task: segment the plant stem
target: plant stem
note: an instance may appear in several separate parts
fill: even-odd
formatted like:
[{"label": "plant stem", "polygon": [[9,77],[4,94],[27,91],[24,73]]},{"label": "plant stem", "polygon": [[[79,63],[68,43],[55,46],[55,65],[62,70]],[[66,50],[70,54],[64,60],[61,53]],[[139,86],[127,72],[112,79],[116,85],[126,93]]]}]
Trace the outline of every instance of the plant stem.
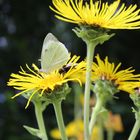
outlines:
[{"label": "plant stem", "polygon": [[73,85],[75,93],[74,96],[74,118],[75,120],[83,118],[82,117],[82,112],[80,100],[82,92],[83,92],[81,86],[77,83],[76,83]]},{"label": "plant stem", "polygon": [[130,135],[128,139],[129,140],[135,140],[136,137],[139,131],[140,127],[140,119],[137,111],[136,113],[136,121]]},{"label": "plant stem", "polygon": [[55,111],[56,116],[58,125],[61,135],[62,140],[68,140],[65,129],[65,127],[62,114],[61,101],[55,101],[53,104]]},{"label": "plant stem", "polygon": [[92,113],[90,122],[89,127],[89,131],[90,135],[91,135],[93,128],[97,118],[97,116],[101,110],[102,108],[102,100],[101,100],[97,98],[97,102],[94,108],[93,107],[93,112]]},{"label": "plant stem", "polygon": [[84,131],[85,129],[84,134],[84,136],[85,140],[89,140],[90,139],[89,130],[89,112],[90,114],[89,106],[90,94],[91,78],[91,73],[93,58],[94,54],[94,50],[96,45],[92,43],[87,43],[87,60],[86,73],[86,77],[85,90],[84,105],[85,103],[84,110]]},{"label": "plant stem", "polygon": [[41,102],[34,102],[35,109],[35,113],[38,125],[40,131],[42,136],[42,140],[48,140],[48,137],[47,136],[45,127],[42,113],[42,108],[41,104],[42,106]]},{"label": "plant stem", "polygon": [[107,130],[107,140],[113,140],[114,135],[114,131],[112,130]]},{"label": "plant stem", "polygon": [[101,117],[98,122],[99,128],[99,140],[104,140],[104,134],[103,121]]}]

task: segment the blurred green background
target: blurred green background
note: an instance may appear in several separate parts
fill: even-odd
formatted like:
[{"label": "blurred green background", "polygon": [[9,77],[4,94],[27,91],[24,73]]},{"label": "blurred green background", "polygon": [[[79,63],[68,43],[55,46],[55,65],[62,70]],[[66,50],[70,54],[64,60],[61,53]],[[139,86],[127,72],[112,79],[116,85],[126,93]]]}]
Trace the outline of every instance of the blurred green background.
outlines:
[{"label": "blurred green background", "polygon": [[[25,67],[25,63],[30,65],[33,63],[40,65],[38,60],[40,57],[42,45],[44,39],[47,33],[52,32],[59,40],[65,44],[68,49],[72,54],[76,54],[81,56],[81,58],[85,58],[86,54],[86,47],[82,40],[77,37],[72,30],[76,25],[63,22],[58,20],[54,17],[54,13],[49,9],[49,5],[51,5],[51,0],[22,0],[24,1],[16,0],[0,0],[0,140],[38,140],[29,134],[22,126],[25,124],[30,126],[37,127],[36,120],[34,114],[34,110],[33,105],[30,105],[28,109],[24,109],[26,101],[23,97],[19,97],[14,100],[11,100],[11,96],[15,94],[16,91],[6,85],[8,80],[11,73],[17,73],[21,66]],[[140,73],[140,30],[113,30],[116,34],[113,38],[106,42],[102,45],[97,47],[95,54],[99,53],[103,59],[107,54],[109,57],[109,61],[117,63],[122,62],[122,68],[127,68],[131,66],[136,69],[136,73]],[[133,105],[127,93],[120,92],[116,95],[120,99],[114,99],[115,101],[107,106],[112,112],[116,113],[120,113],[122,117],[124,126],[124,132],[115,134],[115,140],[126,140],[131,130],[134,123],[134,116],[131,112],[131,106]],[[68,100],[63,102],[63,109],[65,122],[66,124],[73,119],[73,94],[70,94]],[[52,106],[49,106],[44,113],[44,118],[48,132],[52,129],[57,126]],[[132,4],[137,4],[140,9],[140,0],[121,0],[128,5]],[[136,140],[140,140],[140,132],[139,135]]]}]

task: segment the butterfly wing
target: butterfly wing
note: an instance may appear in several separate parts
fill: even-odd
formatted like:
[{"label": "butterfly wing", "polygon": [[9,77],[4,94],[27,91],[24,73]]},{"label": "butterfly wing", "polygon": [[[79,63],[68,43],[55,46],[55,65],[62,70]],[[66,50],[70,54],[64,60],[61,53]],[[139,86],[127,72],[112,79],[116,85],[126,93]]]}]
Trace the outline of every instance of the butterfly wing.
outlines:
[{"label": "butterfly wing", "polygon": [[69,55],[68,51],[65,46],[65,45],[58,41],[56,37],[53,34],[49,33],[45,38],[43,44],[43,46],[41,56],[41,70],[46,72],[50,72],[57,69],[61,68],[62,66],[66,64],[69,59],[70,56]]}]

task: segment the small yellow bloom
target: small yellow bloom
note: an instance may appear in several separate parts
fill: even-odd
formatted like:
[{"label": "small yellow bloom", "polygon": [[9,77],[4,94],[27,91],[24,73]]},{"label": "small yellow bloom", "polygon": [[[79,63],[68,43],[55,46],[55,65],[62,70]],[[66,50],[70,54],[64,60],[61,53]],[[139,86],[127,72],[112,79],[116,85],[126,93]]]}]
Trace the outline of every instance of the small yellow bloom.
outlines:
[{"label": "small yellow bloom", "polygon": [[69,81],[78,81],[81,85],[83,81],[84,82],[83,78],[85,71],[85,62],[83,61],[79,63],[76,62],[81,58],[77,56],[73,56],[68,62],[67,65],[71,65],[71,66],[66,72],[65,69],[62,73],[61,69],[56,70],[49,73],[41,72],[38,67],[34,64],[33,65],[34,70],[30,69],[27,64],[26,66],[29,71],[29,72],[24,71],[22,67],[20,72],[19,70],[19,74],[11,74],[11,78],[9,79],[8,86],[12,86],[16,89],[22,91],[12,97],[14,98],[25,93],[31,93],[30,97],[27,103],[26,107],[28,106],[32,98],[35,94],[39,94],[39,96],[42,96],[44,92],[45,93],[53,91],[56,87],[60,86]]},{"label": "small yellow bloom", "polygon": [[129,93],[134,93],[135,88],[139,87],[140,83],[139,81],[140,77],[140,74],[134,75],[133,73],[135,70],[130,67],[130,68],[124,70],[120,70],[119,72],[119,69],[121,65],[121,63],[119,63],[115,68],[115,64],[108,61],[108,57],[106,57],[104,61],[101,60],[98,54],[96,57],[97,63],[93,63],[92,70],[92,79],[95,83],[95,81],[100,79],[102,80],[106,80],[112,82],[113,85],[119,90],[125,91]]},{"label": "small yellow bloom", "polygon": [[108,119],[105,123],[105,125],[106,129],[110,129],[115,131],[118,132],[122,132],[124,128],[123,129],[122,119],[121,121],[121,116],[118,114],[112,114],[110,111],[108,118]]},{"label": "small yellow bloom", "polygon": [[55,16],[59,19],[64,21],[67,22],[85,25],[88,25],[96,27],[100,27],[110,29],[136,29],[140,28],[140,14],[139,16],[140,9],[137,10],[137,5],[130,5],[128,8],[123,2],[121,5],[120,1],[122,0],[117,0],[111,4],[110,4],[107,2],[102,3],[101,0],[96,0],[98,1],[91,0],[88,2],[84,2],[84,0],[74,0],[76,1],[70,0],[52,0],[53,6],[55,7],[51,7],[50,5],[50,9],[54,11],[56,14]]},{"label": "small yellow bloom", "polygon": [[[76,138],[78,140],[84,140],[84,135],[83,137],[84,131],[84,126],[83,121],[79,119],[80,120],[76,120],[69,123],[66,128],[66,133],[69,138]],[[96,125],[93,130],[92,137],[91,135],[91,140],[99,140],[99,129]],[[60,133],[58,129],[55,129],[51,131],[51,136],[55,139],[61,139],[61,137]]]}]

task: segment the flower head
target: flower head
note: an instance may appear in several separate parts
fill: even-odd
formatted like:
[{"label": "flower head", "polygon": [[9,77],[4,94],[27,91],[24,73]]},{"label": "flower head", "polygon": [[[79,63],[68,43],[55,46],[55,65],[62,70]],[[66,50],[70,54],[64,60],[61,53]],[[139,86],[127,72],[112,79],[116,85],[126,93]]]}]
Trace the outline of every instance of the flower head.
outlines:
[{"label": "flower head", "polygon": [[[83,131],[84,133],[84,125],[82,120],[80,119],[76,119],[78,120],[75,120],[69,123],[66,127],[66,133],[68,137],[74,139],[72,138],[76,138],[78,140],[84,140]],[[91,140],[95,139],[98,140],[99,140],[99,127],[97,126],[95,126],[92,132]],[[51,131],[51,136],[55,139],[60,139],[61,137],[60,133],[58,129],[55,129]]]},{"label": "flower head", "polygon": [[118,114],[114,114],[111,112],[109,112],[107,119],[105,122],[105,125],[106,129],[111,130],[113,130],[117,132],[123,132],[124,129],[123,126],[122,120],[120,115]]},{"label": "flower head", "polygon": [[67,65],[71,64],[71,67],[66,71],[61,71],[61,69],[56,70],[49,73],[41,72],[38,67],[34,64],[33,65],[34,70],[30,69],[27,64],[26,66],[29,71],[29,72],[24,71],[22,67],[20,72],[19,70],[19,74],[11,74],[11,77],[8,83],[8,86],[12,86],[16,89],[22,91],[20,92],[14,96],[12,97],[14,98],[25,93],[31,93],[27,103],[26,107],[28,106],[32,98],[35,94],[39,94],[39,96],[41,96],[45,93],[49,93],[53,91],[60,86],[69,81],[78,81],[81,85],[83,81],[84,82],[82,75],[83,74],[85,73],[85,62],[83,61],[79,63],[76,62],[80,59],[79,58],[78,56],[74,56],[68,61]]},{"label": "flower head", "polygon": [[136,107],[137,108],[132,110],[136,110],[133,112],[138,111],[140,110],[140,88],[138,87],[135,92],[136,93],[131,94],[130,97],[131,98],[133,102]]},{"label": "flower head", "polygon": [[95,83],[97,79],[98,80],[103,80],[111,82],[114,87],[115,87],[119,90],[125,91],[129,93],[134,93],[135,89],[135,88],[139,87],[140,83],[139,81],[140,77],[140,75],[139,74],[135,75],[133,74],[134,70],[131,67],[127,69],[123,70],[118,71],[120,70],[119,69],[121,65],[121,63],[119,63],[115,68],[115,64],[108,61],[108,57],[106,57],[104,61],[101,60],[98,54],[96,57],[97,63],[93,63],[92,71],[93,69],[92,75],[92,79]]},{"label": "flower head", "polygon": [[140,28],[140,14],[139,16],[140,9],[137,9],[137,5],[130,5],[128,8],[123,2],[120,6],[120,1],[122,0],[117,0],[111,4],[110,4],[107,2],[102,3],[101,0],[98,0],[94,2],[94,0],[90,0],[90,2],[84,2],[84,0],[75,0],[75,2],[72,0],[52,0],[54,7],[51,7],[50,5],[51,11],[52,10],[56,13],[56,17],[61,20],[68,22],[85,25],[90,25],[90,26],[106,28],[111,29],[136,29]]}]

